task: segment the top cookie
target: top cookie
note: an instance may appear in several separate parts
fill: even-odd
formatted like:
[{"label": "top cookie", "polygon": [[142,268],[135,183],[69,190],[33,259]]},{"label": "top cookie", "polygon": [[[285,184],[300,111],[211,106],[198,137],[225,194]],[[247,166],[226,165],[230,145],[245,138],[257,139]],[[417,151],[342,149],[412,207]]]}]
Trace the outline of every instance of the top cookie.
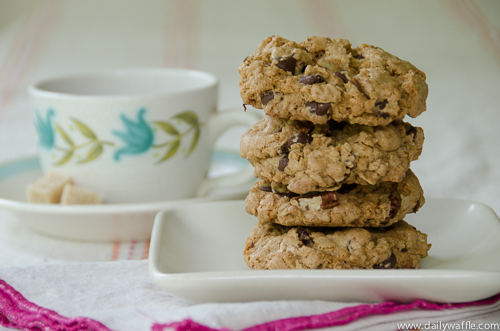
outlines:
[{"label": "top cookie", "polygon": [[240,78],[240,93],[244,103],[260,109],[264,109],[268,116],[308,121],[318,124],[325,124],[329,119],[373,126],[378,125],[386,125],[397,119],[403,119],[407,113],[411,117],[416,117],[426,110],[426,101],[428,93],[425,74],[410,63],[399,58],[377,47],[365,44],[353,49],[348,40],[319,37],[310,37],[305,41],[298,44],[278,36],[272,36],[263,40],[259,46],[259,50],[246,58],[239,68]]}]

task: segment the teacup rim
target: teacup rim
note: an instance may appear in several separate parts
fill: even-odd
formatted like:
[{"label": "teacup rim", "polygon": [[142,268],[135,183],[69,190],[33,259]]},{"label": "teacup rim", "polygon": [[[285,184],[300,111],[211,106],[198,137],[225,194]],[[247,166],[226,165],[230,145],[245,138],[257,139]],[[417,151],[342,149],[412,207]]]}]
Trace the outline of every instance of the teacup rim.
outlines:
[{"label": "teacup rim", "polygon": [[[56,75],[42,78],[35,81],[28,85],[28,94],[35,96],[40,96],[57,98],[76,99],[83,99],[87,100],[94,99],[122,99],[167,96],[172,94],[189,93],[199,91],[216,87],[219,83],[218,78],[213,74],[206,71],[182,68],[125,68],[127,69],[94,71],[84,72],[77,72],[68,74]],[[207,79],[207,84],[193,88],[181,90],[174,93],[170,92],[139,93],[121,94],[86,94],[55,91],[42,88],[41,85],[56,81],[72,79],[77,79],[95,77],[110,77],[119,75],[148,73],[146,74],[171,73],[173,72],[199,76]]]}]

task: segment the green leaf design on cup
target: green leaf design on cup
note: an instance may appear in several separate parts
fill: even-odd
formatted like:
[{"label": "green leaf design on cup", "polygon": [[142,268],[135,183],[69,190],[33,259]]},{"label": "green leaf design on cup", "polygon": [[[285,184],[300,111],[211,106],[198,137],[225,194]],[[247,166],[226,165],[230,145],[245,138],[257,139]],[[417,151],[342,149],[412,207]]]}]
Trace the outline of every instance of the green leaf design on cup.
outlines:
[{"label": "green leaf design on cup", "polygon": [[66,146],[62,147],[56,145],[56,149],[63,152],[61,158],[53,164],[56,165],[64,165],[72,160],[77,150],[86,150],[85,157],[82,159],[75,162],[79,164],[87,163],[95,160],[104,152],[104,145],[109,145],[113,147],[114,143],[100,140],[94,131],[84,123],[74,118],[70,118],[79,132],[87,141],[77,146],[71,137],[62,127],[57,124],[55,124],[56,131]]},{"label": "green leaf design on cup", "polygon": [[170,135],[175,136],[179,136],[180,134],[178,130],[171,124],[167,122],[154,121],[153,123],[157,125],[165,132]]},{"label": "green leaf design on cup", "polygon": [[96,140],[98,139],[96,134],[87,126],[83,123],[73,118],[71,120],[74,122],[77,128],[82,134],[84,136],[91,140]]},{"label": "green leaf design on cup", "polygon": [[167,148],[164,154],[157,163],[161,163],[173,157],[178,151],[180,147],[182,138],[193,132],[189,149],[185,155],[186,158],[193,152],[197,145],[200,135],[200,127],[204,124],[199,122],[198,115],[193,111],[187,110],[171,117],[172,120],[178,120],[184,122],[189,125],[189,128],[185,131],[181,133],[173,124],[165,121],[153,121],[152,123],[159,127],[163,132],[172,137],[172,139],[164,143],[153,145],[154,148],[160,149]]},{"label": "green leaf design on cup", "polygon": [[193,111],[185,111],[183,112],[178,114],[172,117],[174,119],[179,119],[183,121],[192,126],[197,126],[198,124],[198,118],[197,114]]},{"label": "green leaf design on cup", "polygon": [[172,140],[169,144],[169,147],[166,152],[165,155],[156,163],[160,163],[165,161],[169,159],[174,156],[177,152],[179,148],[181,143],[179,139],[174,139],[176,140]]},{"label": "green leaf design on cup", "polygon": [[195,129],[195,132],[191,141],[191,144],[189,149],[186,155],[186,157],[189,156],[196,147],[199,139],[200,133],[200,128],[198,125]]},{"label": "green leaf design on cup", "polygon": [[73,150],[68,150],[64,152],[62,157],[55,163],[54,164],[54,165],[59,166],[64,164],[70,161],[73,156],[74,152]]},{"label": "green leaf design on cup", "polygon": [[72,139],[68,135],[58,124],[55,125],[57,133],[59,134],[65,143],[69,145],[72,150],[74,150],[75,145]]},{"label": "green leaf design on cup", "polygon": [[102,153],[104,149],[102,143],[97,143],[93,145],[87,152],[85,159],[79,161],[78,163],[85,163],[90,162],[98,158]]}]

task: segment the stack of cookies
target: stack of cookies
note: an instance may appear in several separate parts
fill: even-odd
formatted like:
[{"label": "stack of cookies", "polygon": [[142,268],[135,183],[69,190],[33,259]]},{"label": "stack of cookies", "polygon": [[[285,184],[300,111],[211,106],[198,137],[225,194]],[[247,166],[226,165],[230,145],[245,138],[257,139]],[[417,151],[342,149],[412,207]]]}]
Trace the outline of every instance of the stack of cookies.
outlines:
[{"label": "stack of cookies", "polygon": [[416,117],[425,110],[428,91],[424,73],[408,62],[401,60],[377,47],[365,45],[353,49],[348,40],[312,37],[299,44],[274,35],[262,41],[257,52],[247,57],[239,68],[240,76],[240,92],[244,103],[265,111],[266,115],[242,136],[239,155],[251,162],[259,179],[246,198],[245,208],[248,213],[257,216],[258,222],[245,243],[244,258],[249,267],[255,269],[327,269],[419,268],[421,258],[426,257],[431,245],[427,244],[427,236],[403,220],[406,214],[416,212],[425,203],[422,187],[409,165],[421,155],[424,138],[423,130],[403,121],[404,116]]}]

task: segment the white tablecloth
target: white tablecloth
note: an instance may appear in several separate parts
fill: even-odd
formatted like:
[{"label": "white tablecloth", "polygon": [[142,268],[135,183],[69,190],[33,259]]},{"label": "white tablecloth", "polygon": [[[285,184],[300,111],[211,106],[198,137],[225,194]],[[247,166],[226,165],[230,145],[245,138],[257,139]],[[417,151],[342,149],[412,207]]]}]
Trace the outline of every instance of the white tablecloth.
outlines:
[{"label": "white tablecloth", "polygon": [[[237,66],[266,36],[276,34],[298,42],[310,35],[348,38],[356,47],[362,43],[373,44],[411,62],[426,73],[430,91],[427,111],[417,118],[408,120],[424,129],[426,137],[423,154],[412,166],[428,197],[447,197],[479,201],[500,212],[500,147],[500,108],[498,104],[500,68],[500,2],[493,0],[388,1],[260,0],[248,2],[215,0],[209,1],[193,0],[151,1],[113,0],[64,1],[60,0],[32,1],[3,1],[0,13],[0,162],[36,153],[35,135],[29,113],[26,85],[36,79],[54,75],[135,67],[185,67],[212,72],[220,78],[220,108],[240,106]],[[324,302],[259,302],[239,304],[215,304],[193,305],[174,298],[154,286],[147,273],[148,242],[85,243],[64,241],[43,236],[15,221],[0,209],[0,277],[31,301],[66,316],[85,316],[98,320],[113,330],[142,330],[150,328],[153,322],[177,321],[187,316],[212,327],[242,328],[284,317],[323,313],[345,307],[346,303]],[[500,321],[500,310],[497,306],[438,312],[420,310],[386,316],[368,317],[335,330],[396,330],[395,321]],[[218,149],[237,151],[242,130],[231,130],[218,144]]]}]

